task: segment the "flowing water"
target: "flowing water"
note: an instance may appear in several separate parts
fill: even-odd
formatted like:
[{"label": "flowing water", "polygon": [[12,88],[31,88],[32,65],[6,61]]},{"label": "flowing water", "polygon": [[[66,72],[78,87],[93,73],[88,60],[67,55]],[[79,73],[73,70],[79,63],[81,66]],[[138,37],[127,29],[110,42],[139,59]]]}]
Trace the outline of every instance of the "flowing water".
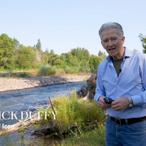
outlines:
[{"label": "flowing water", "polygon": [[[78,82],[76,83],[69,83],[57,85],[52,85],[44,87],[40,87],[15,91],[3,92],[0,93],[0,129],[1,129],[6,125],[10,125],[14,124],[20,120],[19,118],[20,114],[19,113],[23,111],[23,112],[32,111],[32,112],[39,108],[43,106],[44,107],[48,106],[48,97],[49,97],[53,98],[59,96],[66,95],[68,96],[73,91],[79,90],[82,85],[86,83],[84,82]],[[4,136],[0,136],[0,146],[45,146],[49,146],[51,145],[51,141],[45,138],[37,138],[32,137],[30,132],[29,130],[24,133],[15,133]],[[12,117],[12,113],[16,113],[15,116]]]}]

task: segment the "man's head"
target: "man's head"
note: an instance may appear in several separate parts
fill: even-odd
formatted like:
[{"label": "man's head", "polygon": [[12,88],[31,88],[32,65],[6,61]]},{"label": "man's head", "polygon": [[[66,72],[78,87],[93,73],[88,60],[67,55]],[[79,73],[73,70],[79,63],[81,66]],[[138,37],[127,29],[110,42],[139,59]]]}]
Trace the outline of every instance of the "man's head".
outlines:
[{"label": "man's head", "polygon": [[124,53],[124,46],[123,48],[124,41],[125,39],[123,30],[121,25],[115,22],[109,22],[111,23],[106,23],[102,25],[99,31],[99,35],[101,39],[101,43],[102,45],[106,50],[109,55],[114,59],[121,59],[123,57]]}]

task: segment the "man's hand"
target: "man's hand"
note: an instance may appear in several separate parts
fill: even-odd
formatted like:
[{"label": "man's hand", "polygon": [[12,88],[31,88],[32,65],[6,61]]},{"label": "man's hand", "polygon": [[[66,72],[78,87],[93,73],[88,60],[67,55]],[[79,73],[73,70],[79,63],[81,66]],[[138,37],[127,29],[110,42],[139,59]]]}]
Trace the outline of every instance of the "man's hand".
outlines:
[{"label": "man's hand", "polygon": [[111,107],[111,104],[106,104],[104,100],[105,97],[104,96],[100,96],[99,99],[98,103],[99,105],[102,109],[106,109]]},{"label": "man's hand", "polygon": [[111,107],[112,109],[117,110],[123,110],[129,107],[129,103],[130,103],[129,99],[126,97],[121,97],[117,99],[112,102]]}]

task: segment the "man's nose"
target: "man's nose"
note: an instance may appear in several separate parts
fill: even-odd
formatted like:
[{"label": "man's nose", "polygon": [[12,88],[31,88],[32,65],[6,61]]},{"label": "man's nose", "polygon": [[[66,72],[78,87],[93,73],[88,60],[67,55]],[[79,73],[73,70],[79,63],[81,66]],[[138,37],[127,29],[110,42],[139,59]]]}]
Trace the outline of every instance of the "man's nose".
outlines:
[{"label": "man's nose", "polygon": [[113,44],[113,41],[109,40],[107,45],[109,46],[113,46],[114,42]]}]

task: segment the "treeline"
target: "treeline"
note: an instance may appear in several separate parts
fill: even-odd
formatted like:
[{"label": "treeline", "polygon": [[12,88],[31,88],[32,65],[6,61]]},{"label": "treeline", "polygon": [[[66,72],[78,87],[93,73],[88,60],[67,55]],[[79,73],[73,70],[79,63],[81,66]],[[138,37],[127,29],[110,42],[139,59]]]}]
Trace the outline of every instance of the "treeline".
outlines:
[{"label": "treeline", "polygon": [[81,48],[76,48],[67,53],[63,53],[60,55],[56,54],[53,50],[49,51],[42,51],[41,45],[41,41],[39,39],[37,42],[34,46],[27,46],[20,44],[18,40],[14,38],[10,38],[7,34],[1,34],[0,37],[0,70],[12,70],[33,69],[39,69],[41,74],[41,72],[48,74],[48,72],[52,73],[52,74],[57,71],[68,73],[90,72],[96,72],[96,70],[98,66],[101,61],[105,56],[105,54],[99,51],[98,55],[91,55],[88,51],[87,49]]}]

